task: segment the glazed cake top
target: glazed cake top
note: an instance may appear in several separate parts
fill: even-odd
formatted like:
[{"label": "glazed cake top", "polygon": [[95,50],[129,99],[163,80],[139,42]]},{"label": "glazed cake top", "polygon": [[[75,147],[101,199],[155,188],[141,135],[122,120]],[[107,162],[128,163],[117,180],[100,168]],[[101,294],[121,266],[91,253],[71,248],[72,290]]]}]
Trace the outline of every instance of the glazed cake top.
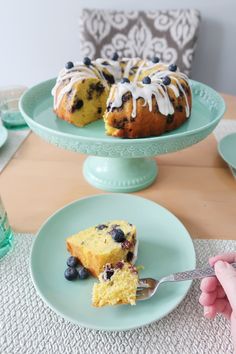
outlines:
[{"label": "glazed cake top", "polygon": [[[116,60],[105,59],[99,58],[95,60],[91,60],[88,58],[84,58],[84,61],[75,63],[69,62],[66,65],[59,73],[56,84],[52,91],[54,98],[54,108],[57,109],[64,95],[70,92],[76,83],[83,80],[92,78],[100,80],[104,86],[109,87],[112,85],[115,92],[115,98],[112,102],[111,109],[121,107],[122,103],[122,98],[126,93],[130,92],[133,100],[132,118],[136,116],[136,100],[143,97],[144,105],[148,105],[150,111],[152,111],[152,98],[155,97],[160,113],[166,116],[174,113],[174,108],[169,96],[169,90],[171,90],[176,98],[183,96],[185,100],[185,106],[186,116],[190,117],[190,109],[187,96],[183,85],[189,85],[188,77],[179,71],[176,65],[172,64],[170,65],[160,62],[158,58],[154,58],[155,60],[151,61],[138,58],[123,58],[119,60],[116,56]],[[113,94],[111,90],[107,102],[110,104]]]}]

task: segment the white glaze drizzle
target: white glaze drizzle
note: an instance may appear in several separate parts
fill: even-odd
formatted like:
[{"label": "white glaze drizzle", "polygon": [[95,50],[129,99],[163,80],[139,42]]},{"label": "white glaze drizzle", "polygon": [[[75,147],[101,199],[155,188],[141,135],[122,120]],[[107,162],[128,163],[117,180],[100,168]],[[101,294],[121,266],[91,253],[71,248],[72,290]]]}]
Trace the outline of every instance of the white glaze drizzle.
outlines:
[{"label": "white glaze drizzle", "polygon": [[[82,63],[77,63],[73,68],[68,70],[66,69],[61,70],[58,77],[55,85],[52,90],[52,94],[54,97],[54,109],[58,108],[59,105],[64,95],[70,91],[75,83],[82,80],[86,78],[98,78],[98,74],[94,69],[93,71],[93,67],[82,65]],[[59,87],[63,81],[68,81],[62,89],[60,90],[59,95],[55,94],[57,93],[58,86]]]},{"label": "white glaze drizzle", "polygon": [[[120,66],[119,61],[108,60],[100,58],[99,58],[95,60],[95,64],[98,69],[102,72],[102,69],[107,68],[107,69],[112,76],[114,77],[115,81],[120,80],[121,78],[121,70]],[[108,64],[109,65],[105,65],[102,63],[107,62]]]},{"label": "white glaze drizzle", "polygon": [[[181,84],[180,79],[183,79],[188,82],[187,76],[179,71],[175,72],[168,70],[168,66],[166,64],[165,66],[166,70],[156,71],[153,73],[149,74],[149,76],[152,80],[151,84],[144,84],[141,82],[122,83],[118,83],[115,88],[115,94],[111,92],[109,96],[107,102],[107,106],[112,100],[114,96],[115,98],[113,102],[112,101],[111,109],[121,107],[122,103],[122,98],[126,93],[130,92],[132,96],[133,106],[131,117],[135,118],[137,113],[137,98],[143,98],[144,102],[143,106],[148,105],[150,111],[152,111],[152,97],[155,96],[158,107],[160,113],[166,116],[170,114],[171,116],[174,112],[174,108],[169,96],[167,89],[167,86],[163,85],[162,78],[168,75],[172,80],[176,82],[176,86],[172,83],[168,86],[173,92],[176,98],[180,96],[180,92],[182,92],[185,102],[186,116],[189,117],[190,113],[190,109],[187,96]],[[140,70],[148,70],[152,69],[154,65],[152,63],[149,67],[148,62],[146,67]],[[163,67],[164,65],[163,63],[158,64]]]},{"label": "white glaze drizzle", "polygon": [[139,66],[137,71],[134,77],[133,82],[136,83],[137,83],[139,76],[141,73],[143,69],[146,64],[144,60]]},{"label": "white glaze drizzle", "polygon": [[[168,86],[173,92],[176,98],[182,93],[185,103],[186,116],[189,117],[190,113],[190,109],[187,96],[181,84],[180,79],[183,79],[188,82],[187,76],[179,71],[175,72],[168,70],[168,66],[162,63],[155,64],[146,60],[142,62],[140,58],[123,58],[122,61],[125,62],[124,71],[122,76],[121,67],[119,61],[108,60],[99,58],[92,62],[92,65],[88,66],[85,65],[81,62],[76,64],[70,69],[64,69],[60,72],[55,85],[52,90],[52,94],[54,97],[54,109],[58,108],[63,97],[66,93],[70,92],[74,84],[77,82],[87,78],[96,78],[102,80],[105,86],[109,86],[103,74],[103,69],[113,76],[116,83],[115,90],[115,98],[111,105],[111,109],[121,107],[123,103],[122,98],[126,93],[130,92],[132,96],[133,106],[131,117],[136,117],[137,111],[137,98],[143,98],[145,107],[148,103],[149,111],[152,111],[152,97],[155,96],[159,111],[166,116],[174,113],[174,108],[168,94],[167,87],[163,85],[162,78],[168,76],[177,84],[175,85],[172,83]],[[139,66],[131,83],[119,83],[121,77],[129,77],[131,68],[138,65]],[[151,84],[144,84],[138,80],[141,73],[147,71],[148,75],[152,80]],[[57,96],[57,90],[63,81],[67,82]],[[111,89],[107,102],[107,106],[112,100],[113,94]],[[156,67],[157,71],[148,72]],[[160,66],[160,72],[158,69]]]},{"label": "white glaze drizzle", "polygon": [[[186,94],[182,86],[179,82],[177,78],[176,77],[172,78],[175,80],[177,85],[179,89],[179,91],[181,91],[182,92],[185,99],[186,104],[185,106],[186,116],[189,117],[190,115],[190,108],[188,103],[188,99]],[[177,89],[176,87],[175,85],[175,89]],[[176,97],[178,97],[177,95]]]},{"label": "white glaze drizzle", "polygon": [[[94,61],[92,61],[92,65],[87,66],[80,62],[76,63],[71,69],[62,69],[59,74],[55,85],[52,90],[52,94],[54,97],[54,109],[58,108],[62,99],[64,95],[70,91],[75,83],[84,79],[89,78],[97,78],[103,81],[103,83],[106,87],[110,87],[109,86],[103,74],[103,69],[108,71],[107,72],[113,76],[115,81],[121,80],[121,69],[118,61],[108,60],[103,59],[99,58]],[[57,90],[63,81],[69,81],[65,85],[60,91],[57,96]],[[107,62],[109,65],[103,65],[102,62]]]},{"label": "white glaze drizzle", "polygon": [[137,65],[140,60],[140,58],[136,57],[138,58],[131,58],[133,59],[125,58],[121,59],[124,61],[127,61],[124,72],[123,77],[124,77],[128,78],[130,74],[130,71],[132,67]]}]

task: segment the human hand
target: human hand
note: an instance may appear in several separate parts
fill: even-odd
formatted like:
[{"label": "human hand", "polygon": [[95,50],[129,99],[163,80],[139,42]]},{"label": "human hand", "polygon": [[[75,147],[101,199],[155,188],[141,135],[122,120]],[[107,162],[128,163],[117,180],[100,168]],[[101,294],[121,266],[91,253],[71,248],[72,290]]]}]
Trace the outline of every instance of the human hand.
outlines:
[{"label": "human hand", "polygon": [[229,263],[236,262],[236,252],[234,253],[224,254],[213,257],[209,259],[210,266],[214,266],[215,270],[216,277],[203,278],[200,288],[202,292],[200,296],[199,302],[204,308],[204,316],[208,318],[214,318],[217,313],[221,313],[228,319],[231,321],[231,330],[235,351],[236,349],[236,271]]}]

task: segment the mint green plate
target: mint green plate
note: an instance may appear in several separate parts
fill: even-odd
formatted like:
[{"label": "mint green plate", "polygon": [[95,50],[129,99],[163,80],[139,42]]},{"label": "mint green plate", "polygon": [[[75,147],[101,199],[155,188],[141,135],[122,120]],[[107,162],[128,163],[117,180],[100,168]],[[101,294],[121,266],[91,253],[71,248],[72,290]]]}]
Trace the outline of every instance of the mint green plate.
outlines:
[{"label": "mint green plate", "polygon": [[6,128],[4,126],[0,125],[0,148],[4,145],[6,141],[8,136],[8,132]]},{"label": "mint green plate", "polygon": [[236,169],[236,132],[231,134],[230,134],[221,139],[218,145],[218,150],[222,158],[232,167]]},{"label": "mint green plate", "polygon": [[137,139],[123,139],[106,136],[105,133],[104,123],[101,119],[82,128],[79,128],[57,118],[53,111],[53,98],[51,94],[51,90],[55,83],[55,78],[41,83],[28,90],[22,97],[20,101],[20,109],[27,123],[34,132],[50,143],[62,148],[90,155],[85,162],[83,172],[86,179],[95,187],[103,190],[115,192],[132,192],[148,187],[155,179],[158,172],[156,161],[150,157],[183,149],[192,145],[200,141],[209,135],[219,122],[225,111],[225,105],[221,96],[211,88],[201,83],[195,81],[191,81],[191,85],[193,98],[193,104],[191,116],[189,120],[179,128],[173,131],[157,137]]},{"label": "mint green plate", "polygon": [[69,255],[66,249],[65,243],[66,237],[92,225],[115,219],[124,219],[136,225],[139,242],[139,251],[137,265],[144,265],[145,269],[141,271],[140,277],[153,277],[158,278],[171,273],[195,268],[195,253],[192,241],[187,231],[180,221],[166,209],[155,203],[140,197],[126,194],[108,194],[94,196],[78,200],[59,210],[46,221],[39,231],[33,244],[30,263],[32,279],[38,293],[49,307],[64,318],[81,326],[101,330],[126,330],[143,326],[159,319],[171,312],[182,301],[190,287],[191,282],[172,283],[162,284],[157,294],[151,300],[138,302],[136,306],[126,305],[120,305],[112,307],[93,308],[91,304],[92,287],[96,279],[91,277],[85,281],[79,280],[71,282],[64,279],[64,271],[66,267],[66,261]]}]

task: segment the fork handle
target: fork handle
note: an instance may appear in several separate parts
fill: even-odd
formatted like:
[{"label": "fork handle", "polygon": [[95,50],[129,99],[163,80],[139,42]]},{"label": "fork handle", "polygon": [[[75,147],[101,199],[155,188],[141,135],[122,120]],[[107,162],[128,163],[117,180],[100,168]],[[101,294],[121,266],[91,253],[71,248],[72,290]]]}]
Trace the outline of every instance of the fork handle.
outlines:
[{"label": "fork handle", "polygon": [[[176,273],[173,274],[164,278],[166,282],[167,281],[183,281],[196,279],[200,279],[202,278],[215,276],[215,272],[213,267],[207,267],[209,268],[201,269],[197,269],[189,271],[182,272]],[[231,263],[231,267],[232,265],[236,270],[236,263]]]}]

